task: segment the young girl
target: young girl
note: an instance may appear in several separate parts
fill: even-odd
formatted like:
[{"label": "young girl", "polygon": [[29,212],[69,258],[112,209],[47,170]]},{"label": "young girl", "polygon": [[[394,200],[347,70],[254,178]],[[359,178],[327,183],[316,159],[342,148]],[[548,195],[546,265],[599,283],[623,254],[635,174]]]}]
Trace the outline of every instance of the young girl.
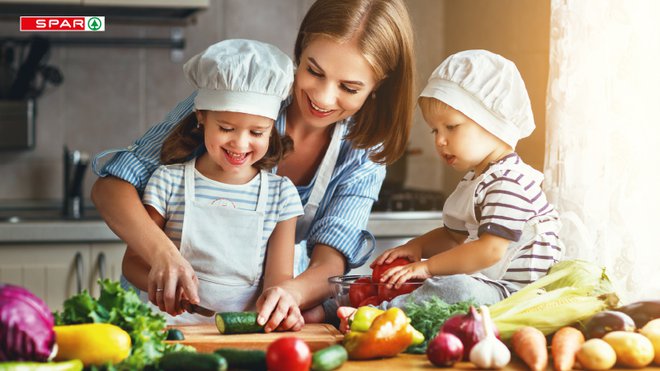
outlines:
[{"label": "young girl", "polygon": [[[562,250],[558,235],[560,224],[557,213],[541,189],[542,174],[525,164],[514,151],[517,141],[531,134],[535,127],[529,98],[518,70],[512,62],[496,54],[483,50],[468,50],[450,56],[433,72],[419,100],[424,119],[431,129],[438,154],[450,166],[459,171],[468,172],[447,200],[443,210],[443,226],[384,253],[373,262],[372,266],[390,262],[399,257],[406,257],[414,263],[392,268],[383,274],[381,281],[397,288],[410,279],[428,279],[413,295],[415,301],[433,294],[450,303],[472,299],[481,304],[491,304],[543,276],[551,265],[560,259]],[[399,306],[407,301],[407,294],[396,298],[385,306]]]},{"label": "young girl", "polygon": [[[195,270],[199,285],[200,305],[218,312],[254,310],[256,301],[263,288],[271,287],[293,277],[294,239],[296,220],[302,213],[302,207],[297,191],[289,179],[268,172],[291,147],[291,139],[282,140],[273,126],[279,112],[282,100],[288,96],[293,80],[293,65],[289,58],[275,47],[260,42],[245,40],[225,40],[212,46],[186,63],[184,69],[187,78],[198,90],[194,104],[194,114],[189,114],[164,143],[161,154],[162,165],[152,174],[142,199],[151,218],[168,235]],[[123,271],[127,279],[146,292],[149,265],[129,247],[124,257]],[[214,320],[199,315],[184,313],[175,317],[167,315],[168,323],[194,323]],[[156,301],[163,311],[163,288],[156,288]],[[179,292],[179,300],[187,299]],[[193,153],[198,156],[187,162]]]}]

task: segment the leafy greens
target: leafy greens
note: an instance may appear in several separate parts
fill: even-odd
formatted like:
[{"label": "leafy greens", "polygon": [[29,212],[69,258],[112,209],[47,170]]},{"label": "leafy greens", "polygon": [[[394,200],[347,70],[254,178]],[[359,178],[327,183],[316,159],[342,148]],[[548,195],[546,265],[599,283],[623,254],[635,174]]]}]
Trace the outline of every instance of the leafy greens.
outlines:
[{"label": "leafy greens", "polygon": [[429,343],[437,334],[439,329],[446,320],[456,314],[464,314],[468,312],[470,306],[475,304],[472,302],[460,302],[453,304],[449,304],[437,297],[432,297],[418,305],[410,300],[405,304],[403,309],[411,320],[411,325],[417,330],[423,333],[425,337],[425,341],[421,344],[409,347],[406,351],[406,353],[420,354],[425,353]]}]

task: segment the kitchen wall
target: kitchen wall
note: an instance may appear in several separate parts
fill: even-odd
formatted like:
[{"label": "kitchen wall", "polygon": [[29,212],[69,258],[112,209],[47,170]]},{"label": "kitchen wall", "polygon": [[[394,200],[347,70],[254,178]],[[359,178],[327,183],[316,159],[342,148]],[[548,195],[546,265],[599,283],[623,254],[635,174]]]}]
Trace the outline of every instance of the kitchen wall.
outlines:
[{"label": "kitchen wall", "polygon": [[[274,44],[291,55],[298,25],[313,0],[214,0],[208,9],[198,15],[196,23],[185,28],[186,47],[182,62],[173,62],[168,49],[79,47],[53,47],[48,63],[61,68],[65,83],[48,91],[37,101],[36,146],[33,150],[0,152],[0,201],[29,199],[48,200],[60,199],[62,194],[62,149],[64,145],[91,153],[110,148],[127,146],[166,114],[178,102],[193,91],[185,82],[181,69],[183,62],[212,43],[227,38],[253,38]],[[533,137],[520,143],[519,152],[535,167],[542,169],[544,137],[544,103],[548,53],[549,1],[503,0],[407,0],[417,35],[418,84],[420,89],[433,69],[449,54],[465,48],[487,48],[514,60],[518,65],[530,91],[538,128]],[[422,149],[422,154],[409,158],[408,186],[427,189],[451,189],[455,180],[451,169],[445,169],[435,154],[427,128],[417,112],[410,147]],[[166,26],[117,25],[107,18],[105,37],[161,38],[169,36],[170,28]],[[17,31],[19,22],[1,21],[0,36],[26,37]],[[84,190],[87,196],[96,177],[88,169]],[[67,37],[62,34],[49,34],[54,37]],[[422,178],[417,174],[429,174]]]}]

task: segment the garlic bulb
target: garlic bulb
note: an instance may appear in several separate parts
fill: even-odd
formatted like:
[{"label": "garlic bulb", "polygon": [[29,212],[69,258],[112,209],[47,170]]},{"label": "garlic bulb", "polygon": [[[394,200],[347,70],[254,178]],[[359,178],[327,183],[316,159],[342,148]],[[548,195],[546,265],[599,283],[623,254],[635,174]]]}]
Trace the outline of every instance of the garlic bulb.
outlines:
[{"label": "garlic bulb", "polygon": [[470,361],[475,364],[477,368],[486,369],[499,369],[505,367],[509,362],[511,357],[511,353],[504,343],[497,339],[493,333],[491,326],[492,321],[491,320],[488,308],[485,306],[481,306],[480,309],[482,316],[482,320],[486,336],[481,340],[471,349],[469,357]]}]

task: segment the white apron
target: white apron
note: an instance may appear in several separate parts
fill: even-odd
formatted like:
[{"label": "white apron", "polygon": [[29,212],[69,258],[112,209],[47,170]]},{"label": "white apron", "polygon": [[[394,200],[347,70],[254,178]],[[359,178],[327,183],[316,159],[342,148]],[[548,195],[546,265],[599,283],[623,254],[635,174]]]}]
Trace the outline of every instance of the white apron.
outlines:
[{"label": "white apron", "polygon": [[[261,258],[263,228],[265,209],[268,197],[268,177],[264,170],[260,172],[260,188],[256,210],[250,211],[199,202],[195,198],[195,166],[195,159],[185,163],[185,210],[180,249],[181,254],[191,265],[195,271],[199,281],[199,289],[200,305],[218,312],[254,310],[260,290],[260,283],[263,267]],[[169,324],[213,323],[214,319],[186,312],[174,318],[164,313]]]},{"label": "white apron", "polygon": [[309,198],[307,202],[304,206],[304,215],[298,218],[296,226],[295,245],[294,274],[296,276],[306,269],[309,261],[306,251],[306,247],[300,244],[306,237],[310,229],[316,213],[329,184],[339,155],[341,140],[345,124],[337,122],[335,126],[329,146],[316,175],[316,180],[314,184]]}]

